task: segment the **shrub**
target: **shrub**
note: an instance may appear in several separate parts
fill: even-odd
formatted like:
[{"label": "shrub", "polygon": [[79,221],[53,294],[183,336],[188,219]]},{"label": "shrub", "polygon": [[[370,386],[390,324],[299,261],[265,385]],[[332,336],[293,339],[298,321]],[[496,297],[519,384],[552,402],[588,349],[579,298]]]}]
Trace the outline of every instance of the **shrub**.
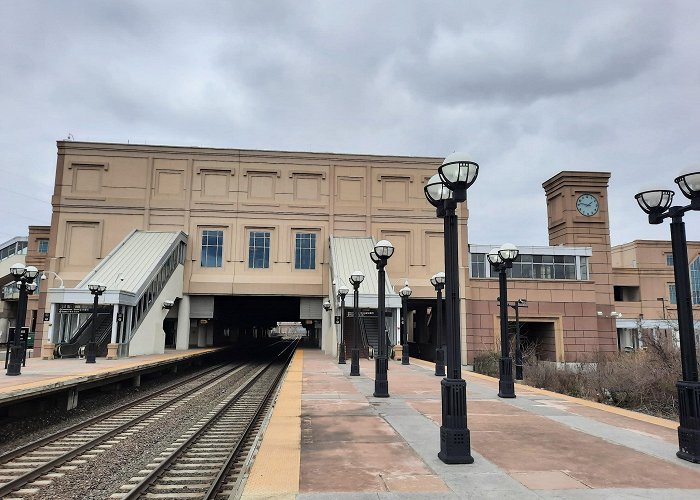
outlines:
[{"label": "shrub", "polygon": [[497,377],[499,376],[499,364],[500,354],[492,351],[487,351],[479,354],[475,355],[473,363],[473,371],[479,373],[490,376]]},{"label": "shrub", "polygon": [[663,417],[674,418],[678,416],[678,407],[676,383],[681,377],[680,368],[680,354],[678,348],[648,336],[644,341],[644,350],[627,353],[615,353],[597,356],[594,363],[586,364],[571,363],[562,368],[554,363],[537,361],[533,356],[527,357],[524,369],[525,382],[534,386],[577,397],[585,398],[612,405]]}]

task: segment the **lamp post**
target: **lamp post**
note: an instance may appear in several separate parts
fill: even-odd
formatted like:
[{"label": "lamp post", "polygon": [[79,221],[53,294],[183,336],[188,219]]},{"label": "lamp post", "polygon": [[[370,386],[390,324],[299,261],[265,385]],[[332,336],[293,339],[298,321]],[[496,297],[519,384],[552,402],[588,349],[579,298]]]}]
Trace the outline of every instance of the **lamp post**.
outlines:
[{"label": "lamp post", "polygon": [[527,299],[518,299],[512,304],[507,305],[515,310],[516,325],[515,340],[515,380],[523,380],[523,366],[521,345],[519,311],[520,307],[528,308]]},{"label": "lamp post", "polygon": [[401,330],[402,358],[402,365],[410,365],[409,361],[408,342],[407,338],[408,334],[407,325],[407,301],[413,292],[409,286],[407,280],[404,287],[398,291],[401,298],[402,307]]},{"label": "lamp post", "polygon": [[345,342],[344,335],[345,311],[345,297],[349,292],[349,288],[342,286],[338,288],[337,294],[340,299],[341,303],[340,310],[341,308],[340,333],[340,341],[338,351],[338,364],[346,364]]},{"label": "lamp post", "polygon": [[97,309],[99,296],[106,290],[106,286],[100,283],[91,283],[87,286],[94,297],[92,315],[91,322],[92,320],[90,339],[86,346],[85,352],[86,356],[86,363],[96,363],[96,349],[95,340],[97,317]]},{"label": "lamp post", "polygon": [[351,350],[351,367],[350,376],[360,376],[359,357],[359,349],[357,344],[357,340],[359,333],[359,316],[358,312],[359,292],[359,287],[364,279],[364,274],[360,271],[354,271],[349,278],[354,290],[353,315],[353,346]]},{"label": "lamp post", "polygon": [[442,298],[442,291],[445,285],[445,272],[439,272],[431,277],[430,281],[435,289],[437,295],[436,302],[437,300],[436,309],[437,309],[436,340],[437,347],[436,352],[435,375],[438,376],[445,376],[445,347],[444,343],[445,337],[443,330],[444,328],[442,314],[443,299]]},{"label": "lamp post", "polygon": [[693,168],[677,177],[675,181],[684,195],[690,200],[690,204],[683,206],[672,206],[674,192],[666,189],[651,189],[638,193],[635,197],[639,205],[648,216],[649,224],[661,224],[666,217],[671,219],[670,227],[674,273],[676,287],[677,311],[682,367],[682,380],[677,382],[679,398],[679,416],[680,424],[678,428],[679,450],[676,455],[681,459],[700,464],[700,383],[698,379],[698,366],[695,345],[687,245],[685,227],[683,216],[687,211],[700,211],[700,168]]},{"label": "lamp post", "polygon": [[459,290],[459,266],[458,221],[456,210],[458,203],[466,201],[466,192],[476,179],[479,168],[478,164],[472,161],[463,153],[453,153],[446,158],[438,169],[438,173],[430,178],[424,189],[425,197],[436,209],[437,216],[444,219],[446,291],[446,308],[447,330],[446,334],[447,360],[447,375],[441,382],[442,422],[440,430],[440,451],[437,456],[445,463],[473,463],[470,448],[470,434],[467,424],[467,416],[466,383],[461,375],[461,340]]},{"label": "lamp post", "polygon": [[21,334],[25,320],[28,294],[37,288],[34,280],[38,274],[38,269],[33,266],[29,266],[25,267],[21,262],[10,266],[10,272],[15,280],[19,293],[17,308],[17,314],[15,324],[15,331],[10,349],[6,375],[11,376],[21,375],[21,367],[26,355],[25,348],[22,343]]},{"label": "lamp post", "polygon": [[388,349],[385,312],[385,299],[386,279],[385,268],[389,258],[394,254],[394,246],[387,240],[381,240],[375,244],[374,251],[370,253],[370,257],[376,265],[378,272],[378,353],[375,359],[375,384],[374,397],[389,397],[387,372],[388,368]]},{"label": "lamp post", "polygon": [[509,345],[507,331],[508,312],[507,291],[507,282],[506,269],[512,268],[512,264],[519,254],[519,250],[513,244],[507,243],[496,249],[492,249],[487,256],[488,259],[493,268],[499,272],[499,292],[501,347],[501,357],[499,361],[499,389],[498,396],[502,398],[515,398],[512,368],[512,360],[509,353]]},{"label": "lamp post", "polygon": [[662,305],[662,319],[665,320],[666,320],[666,312],[665,301],[665,297],[659,297],[658,296],[657,301],[661,301]]}]

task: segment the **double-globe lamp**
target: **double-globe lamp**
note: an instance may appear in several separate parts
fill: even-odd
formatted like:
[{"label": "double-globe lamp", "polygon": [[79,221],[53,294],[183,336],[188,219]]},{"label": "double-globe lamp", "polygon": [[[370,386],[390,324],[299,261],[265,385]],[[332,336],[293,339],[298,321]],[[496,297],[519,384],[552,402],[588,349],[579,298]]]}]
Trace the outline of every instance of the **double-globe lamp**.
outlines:
[{"label": "double-globe lamp", "polygon": [[19,292],[16,315],[15,330],[10,349],[6,375],[13,376],[21,375],[21,367],[24,361],[26,354],[26,347],[22,340],[22,330],[24,326],[27,309],[28,295],[32,293],[36,288],[34,281],[39,272],[37,268],[33,266],[26,266],[21,263],[15,263],[10,268],[10,273],[14,279]]},{"label": "double-globe lamp", "polygon": [[470,448],[470,433],[467,427],[467,418],[466,383],[461,375],[461,340],[459,290],[459,257],[457,204],[466,200],[466,191],[476,180],[479,170],[479,165],[471,160],[465,153],[456,152],[449,155],[438,168],[438,173],[430,178],[424,188],[425,197],[436,209],[436,215],[444,220],[445,272],[446,309],[447,325],[446,337],[447,357],[447,375],[441,382],[442,420],[440,431],[440,451],[437,456],[445,463],[473,463]]},{"label": "double-globe lamp", "polygon": [[351,365],[350,376],[360,376],[358,339],[359,333],[359,310],[358,306],[359,298],[359,287],[364,279],[364,274],[360,271],[354,271],[351,275],[349,279],[354,291],[353,302],[353,345],[351,351]]},{"label": "double-globe lamp", "polygon": [[436,309],[437,313],[436,330],[436,343],[437,347],[435,356],[436,360],[435,365],[435,376],[445,376],[445,335],[442,310],[443,306],[442,291],[445,285],[445,273],[441,271],[435,274],[431,277],[430,282],[436,292]]},{"label": "double-globe lamp", "polygon": [[404,287],[399,290],[399,294],[401,298],[402,309],[401,324],[401,334],[402,356],[401,361],[402,365],[410,365],[409,359],[408,332],[408,327],[407,323],[408,319],[407,304],[408,299],[412,294],[412,290],[408,285],[408,281],[406,281]]},{"label": "double-globe lamp", "polygon": [[86,358],[86,363],[96,363],[96,345],[95,340],[97,324],[97,309],[99,296],[103,294],[106,289],[105,285],[101,283],[89,283],[88,288],[94,297],[91,321],[91,330],[90,339],[86,346],[85,352]]},{"label": "double-globe lamp", "polygon": [[507,269],[512,268],[512,263],[519,256],[519,251],[516,246],[510,243],[506,243],[499,248],[495,248],[490,251],[487,256],[488,261],[499,274],[499,288],[500,330],[501,356],[499,360],[499,389],[498,396],[502,398],[515,398],[513,374],[513,366],[509,351],[509,341],[507,331],[508,313],[507,290],[507,277],[506,273]]},{"label": "double-globe lamp", "polygon": [[378,273],[378,352],[375,358],[375,384],[374,397],[389,397],[388,386],[388,333],[386,329],[385,306],[386,277],[385,270],[388,260],[394,254],[394,246],[387,240],[380,240],[375,245],[374,250],[370,253],[370,257],[376,265]]},{"label": "double-globe lamp", "polygon": [[670,226],[680,344],[682,371],[682,380],[676,383],[679,397],[679,424],[678,431],[679,449],[677,457],[695,463],[700,463],[700,383],[698,379],[698,368],[693,318],[688,255],[685,226],[682,218],[687,211],[700,211],[700,167],[694,167],[684,171],[675,181],[681,191],[691,202],[686,206],[673,206],[674,191],[666,189],[651,188],[638,193],[635,197],[639,205],[648,216],[649,224],[661,224],[666,217],[671,219]]},{"label": "double-globe lamp", "polygon": [[349,289],[345,286],[340,286],[337,291],[338,298],[340,299],[340,340],[338,350],[338,364],[346,364],[345,339],[344,334],[345,312],[345,298],[349,292]]}]

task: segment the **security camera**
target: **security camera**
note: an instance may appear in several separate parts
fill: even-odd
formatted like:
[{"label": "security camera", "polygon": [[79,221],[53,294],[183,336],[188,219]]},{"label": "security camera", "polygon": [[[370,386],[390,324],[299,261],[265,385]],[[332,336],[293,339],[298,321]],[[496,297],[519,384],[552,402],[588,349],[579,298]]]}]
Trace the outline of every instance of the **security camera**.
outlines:
[{"label": "security camera", "polygon": [[174,305],[174,301],[170,300],[165,300],[163,303],[162,307],[165,309],[169,309],[173,307]]}]

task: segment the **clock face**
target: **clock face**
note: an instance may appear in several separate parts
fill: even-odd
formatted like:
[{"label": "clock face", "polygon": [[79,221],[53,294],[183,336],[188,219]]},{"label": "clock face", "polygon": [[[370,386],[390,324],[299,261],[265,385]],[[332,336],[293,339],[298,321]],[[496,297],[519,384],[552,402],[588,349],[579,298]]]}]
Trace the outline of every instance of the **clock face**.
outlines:
[{"label": "clock face", "polygon": [[599,204],[598,200],[594,195],[590,194],[581,194],[578,198],[576,202],[576,207],[579,212],[583,215],[589,217],[594,215],[598,212],[599,208]]}]

